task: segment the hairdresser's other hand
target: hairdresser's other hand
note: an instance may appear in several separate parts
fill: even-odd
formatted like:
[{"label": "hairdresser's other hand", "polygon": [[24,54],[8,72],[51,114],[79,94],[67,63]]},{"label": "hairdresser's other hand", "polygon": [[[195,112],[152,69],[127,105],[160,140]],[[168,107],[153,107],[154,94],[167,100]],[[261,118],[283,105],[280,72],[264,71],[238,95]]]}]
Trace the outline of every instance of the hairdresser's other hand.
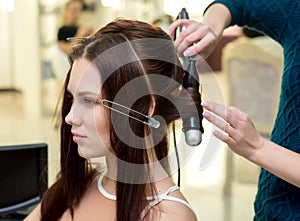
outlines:
[{"label": "hairdresser's other hand", "polygon": [[[231,149],[238,154],[252,161],[255,156],[263,146],[266,141],[266,139],[261,136],[256,129],[253,123],[249,118],[247,114],[235,107],[227,107],[217,103],[213,102],[203,102],[202,106],[210,112],[204,112],[204,118],[215,125],[219,128],[225,132],[215,131],[212,133],[219,139],[228,144]],[[219,118],[215,116],[216,114]]]},{"label": "hairdresser's other hand", "polygon": [[169,28],[169,35],[173,35],[176,29],[180,27],[186,27],[183,31],[180,32],[175,40],[175,45],[177,52],[181,57],[182,55],[186,56],[191,56],[197,54],[204,58],[206,58],[215,48],[220,38],[207,24],[199,22],[193,20],[183,19],[179,19],[172,23]]}]

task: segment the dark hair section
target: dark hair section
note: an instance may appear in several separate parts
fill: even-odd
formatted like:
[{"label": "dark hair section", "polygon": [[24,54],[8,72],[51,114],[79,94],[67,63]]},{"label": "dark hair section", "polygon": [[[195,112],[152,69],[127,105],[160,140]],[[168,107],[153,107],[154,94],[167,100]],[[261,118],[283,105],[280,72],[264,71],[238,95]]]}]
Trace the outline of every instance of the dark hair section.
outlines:
[{"label": "dark hair section", "polygon": [[[132,119],[110,111],[110,140],[114,155],[118,158],[116,195],[117,201],[117,221],[126,220],[134,221],[138,220],[141,212],[147,203],[145,199],[147,183],[142,181],[151,180],[149,172],[149,149],[153,151],[164,169],[170,174],[170,170],[168,162],[168,130],[171,124],[178,119],[197,114],[202,121],[202,110],[199,92],[182,90],[181,86],[184,72],[178,58],[172,41],[168,35],[158,27],[143,22],[132,20],[119,19],[108,24],[73,49],[71,56],[71,66],[73,61],[82,58],[86,59],[96,65],[100,72],[102,84],[101,94],[105,99],[119,103],[146,115],[152,107],[154,119],[157,116],[164,121],[159,128],[154,129]],[[51,221],[59,219],[68,208],[71,212],[77,206],[98,172],[92,169],[88,161],[78,155],[77,144],[72,141],[71,128],[64,120],[71,108],[72,102],[67,90],[71,69],[66,78],[64,88],[61,115],[61,162],[61,170],[54,185],[49,188],[42,201],[42,221]],[[145,141],[147,136],[151,137],[152,145]],[[140,115],[130,112],[132,116],[143,119]],[[113,122],[117,122],[123,127],[119,128]],[[131,165],[138,165],[133,170]],[[151,186],[154,194],[156,188]]]}]

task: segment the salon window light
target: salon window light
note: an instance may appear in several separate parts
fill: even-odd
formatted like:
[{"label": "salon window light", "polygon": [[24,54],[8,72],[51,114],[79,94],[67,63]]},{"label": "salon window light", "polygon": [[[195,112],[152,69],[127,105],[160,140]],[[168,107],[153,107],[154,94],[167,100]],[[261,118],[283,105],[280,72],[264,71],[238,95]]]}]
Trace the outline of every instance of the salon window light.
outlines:
[{"label": "salon window light", "polygon": [[181,9],[181,8],[186,7],[186,1],[182,0],[164,0],[163,3],[163,9],[166,14],[169,14],[174,16],[178,14]]},{"label": "salon window light", "polygon": [[0,0],[0,5],[1,9],[3,9],[7,12],[13,12],[14,10],[14,0]]},{"label": "salon window light", "polygon": [[101,4],[105,7],[115,7],[119,5],[120,4],[120,0],[101,0]]},{"label": "salon window light", "polygon": [[201,14],[204,10],[213,0],[163,0],[163,9],[165,13],[175,16],[177,16],[180,10],[184,7],[188,10],[189,14],[193,16],[193,15],[197,16],[201,15]]}]

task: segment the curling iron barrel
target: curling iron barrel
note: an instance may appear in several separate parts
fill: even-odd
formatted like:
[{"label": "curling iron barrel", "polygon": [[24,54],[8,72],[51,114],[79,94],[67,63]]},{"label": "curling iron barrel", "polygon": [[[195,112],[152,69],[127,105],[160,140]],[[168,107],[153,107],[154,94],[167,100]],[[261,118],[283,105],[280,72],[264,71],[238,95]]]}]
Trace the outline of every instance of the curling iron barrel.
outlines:
[{"label": "curling iron barrel", "polygon": [[[202,134],[201,132],[202,124],[201,120],[198,115],[197,115],[184,119],[183,120],[183,127],[182,129],[185,134],[185,140],[188,145],[192,146],[196,146],[200,144],[202,140]],[[182,85],[185,89],[192,88],[198,91],[199,91],[199,76],[196,67],[196,61],[195,56],[189,57],[187,57],[183,56],[183,67],[185,71],[184,77],[183,80],[183,85]],[[187,12],[185,8],[183,8],[179,14],[178,17],[180,19],[189,19],[188,13]],[[182,31],[184,27],[180,27],[180,31]]]}]

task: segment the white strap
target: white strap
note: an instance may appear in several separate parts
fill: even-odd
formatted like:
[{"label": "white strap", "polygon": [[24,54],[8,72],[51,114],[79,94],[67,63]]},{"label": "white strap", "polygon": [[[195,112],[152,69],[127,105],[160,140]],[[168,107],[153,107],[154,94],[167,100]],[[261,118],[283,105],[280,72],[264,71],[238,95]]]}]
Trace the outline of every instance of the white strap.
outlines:
[{"label": "white strap", "polygon": [[167,196],[168,194],[177,190],[179,190],[179,187],[177,186],[173,186],[171,187],[165,192],[161,194],[153,196],[147,196],[146,199],[149,200],[155,200],[159,199],[164,196]]},{"label": "white strap", "polygon": [[148,201],[149,200],[155,199],[152,201],[145,207],[140,215],[140,216],[139,220],[143,220],[151,208],[159,203],[163,200],[167,200],[180,203],[188,207],[194,214],[196,218],[197,216],[194,210],[191,206],[190,204],[189,204],[185,201],[176,197],[168,195],[168,194],[177,190],[179,190],[179,187],[177,186],[171,186],[165,193],[155,196],[147,197]]},{"label": "white strap", "polygon": [[109,193],[103,188],[102,183],[102,182],[104,175],[101,174],[98,180],[98,189],[101,194],[105,197],[111,200],[116,200],[116,196]]},{"label": "white strap", "polygon": [[[112,200],[116,200],[116,196],[109,193],[103,188],[102,183],[104,175],[101,174],[98,180],[98,184],[97,182],[99,192],[104,196],[109,199]],[[180,188],[177,186],[171,186],[166,192],[159,195],[153,196],[146,196],[146,199],[149,200],[155,200],[159,199],[163,196],[166,196],[171,192],[178,190]]]},{"label": "white strap", "polygon": [[[178,186],[172,186],[165,192],[161,194],[154,196],[147,196],[146,199],[148,200],[152,200],[143,210],[140,215],[140,216],[139,220],[143,220],[151,208],[159,203],[163,200],[167,200],[177,202],[182,204],[191,209],[195,216],[196,218],[197,216],[190,204],[189,204],[185,201],[176,197],[168,195],[168,194],[173,192],[180,189],[179,188]],[[104,175],[100,175],[99,179],[98,180],[98,189],[101,194],[108,199],[112,200],[116,200],[116,196],[109,193],[103,188],[102,183],[102,182]]]}]

